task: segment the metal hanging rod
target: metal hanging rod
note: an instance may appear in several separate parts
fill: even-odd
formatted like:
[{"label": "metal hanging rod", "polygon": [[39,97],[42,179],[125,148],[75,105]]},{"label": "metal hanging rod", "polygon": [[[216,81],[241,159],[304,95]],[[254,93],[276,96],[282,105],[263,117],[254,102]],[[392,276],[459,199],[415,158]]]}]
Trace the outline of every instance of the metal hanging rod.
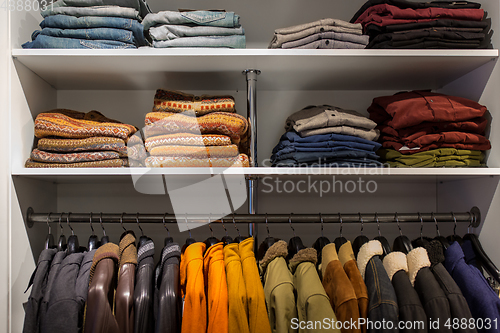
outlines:
[{"label": "metal hanging rod", "polygon": [[[321,223],[321,219],[324,223],[360,223],[360,216],[364,223],[377,223],[377,218],[379,223],[386,223],[407,222],[442,223],[467,222],[472,227],[478,227],[481,222],[481,216],[479,208],[474,207],[468,212],[430,213],[380,213],[344,214],[340,213],[334,214],[242,214],[234,214],[234,223],[279,223]],[[138,218],[139,223],[177,223],[176,215],[170,214],[105,213],[92,212],[92,218],[93,222],[99,222],[102,217],[102,223],[120,223],[121,219],[124,223],[136,223]],[[30,229],[36,223],[58,222],[61,217],[65,223],[68,216],[68,212],[60,212],[44,213],[37,213],[30,207],[27,212],[26,219],[26,223]],[[89,223],[91,213],[70,213],[69,218],[69,223]],[[206,223],[210,215],[197,215],[187,215],[188,223],[194,223],[198,221]],[[225,223],[233,223],[233,217],[231,214],[223,218]],[[220,220],[211,219],[214,222],[219,222]]]}]

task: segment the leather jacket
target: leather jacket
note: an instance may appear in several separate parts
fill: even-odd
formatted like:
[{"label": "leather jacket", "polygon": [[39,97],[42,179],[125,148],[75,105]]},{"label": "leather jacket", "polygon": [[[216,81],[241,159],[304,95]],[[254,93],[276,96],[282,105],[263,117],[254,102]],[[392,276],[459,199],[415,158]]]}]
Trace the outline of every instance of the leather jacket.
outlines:
[{"label": "leather jacket", "polygon": [[138,251],[138,267],[136,271],[136,275],[134,293],[134,333],[153,333],[155,325],[153,303],[154,305],[154,257],[154,244],[150,239],[148,242],[140,247]]},{"label": "leather jacket", "polygon": [[118,283],[115,298],[115,317],[121,333],[133,333],[134,327],[134,295],[135,273],[137,262],[137,250],[135,244],[135,235],[130,231],[123,235],[119,245],[120,253],[120,257],[118,277]]},{"label": "leather jacket", "polygon": [[180,281],[180,258],[181,254],[179,245],[175,243],[171,243],[164,247],[160,264],[158,270],[156,285],[155,299],[156,333],[176,333],[181,332],[181,323],[182,313],[181,315],[182,303]]}]

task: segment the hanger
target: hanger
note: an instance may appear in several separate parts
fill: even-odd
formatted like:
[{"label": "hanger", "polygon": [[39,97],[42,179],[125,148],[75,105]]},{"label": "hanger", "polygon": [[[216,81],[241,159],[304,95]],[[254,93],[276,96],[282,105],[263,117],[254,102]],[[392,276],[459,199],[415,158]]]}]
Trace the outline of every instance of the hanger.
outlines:
[{"label": "hanger", "polygon": [[66,238],[64,234],[64,230],[61,224],[61,220],[64,213],[61,213],[59,217],[58,223],[61,230],[61,234],[58,241],[58,247],[57,245],[58,251],[61,251],[66,250],[67,246]]},{"label": "hanger", "polygon": [[94,250],[98,248],[98,238],[95,234],[94,229],[92,223],[92,212],[90,212],[90,227],[92,231],[92,233],[88,241],[88,250],[90,251]]},{"label": "hanger", "polygon": [[103,231],[103,237],[101,239],[100,245],[103,245],[109,242],[109,236],[106,235],[106,233],[105,229],[103,225],[102,218],[102,211],[100,214],[100,224]]},{"label": "hanger", "polygon": [[167,244],[173,243],[173,239],[170,235],[169,229],[167,227],[165,219],[165,215],[168,213],[165,213],[163,217],[163,223],[165,230],[166,228],[167,233],[167,237],[165,237],[164,242],[164,246],[169,245]]},{"label": "hanger", "polygon": [[295,231],[295,230],[292,225],[292,214],[294,213],[290,213],[289,220],[289,224],[293,232],[294,237],[290,239],[289,243],[288,244],[288,258],[290,259],[301,250],[305,248],[300,237],[296,236]]},{"label": "hanger", "polygon": [[[399,230],[400,236],[399,236],[394,240],[393,247],[393,251],[398,251],[407,254],[413,249],[411,242],[408,238],[408,237],[402,234],[402,230],[400,226],[399,217],[398,219],[397,211],[395,214],[395,219]],[[423,218],[421,221],[422,221],[423,224]],[[420,212],[419,215],[420,217]]]},{"label": "hanger", "polygon": [[343,231],[343,221],[341,217],[341,213],[338,213],[340,225],[340,236],[335,239],[334,241],[337,253],[340,249],[340,248],[343,244],[347,243],[347,239],[344,237],[343,236],[342,229]]},{"label": "hanger", "polygon": [[269,230],[267,213],[265,213],[265,221],[267,233],[267,237],[266,238],[260,245],[258,249],[257,258],[259,260],[263,259],[264,256],[267,251],[275,242],[279,240],[279,239],[270,236],[270,232]]},{"label": "hanger", "polygon": [[149,240],[152,240],[149,237],[145,236],[145,235],[141,226],[139,222],[139,213],[136,213],[136,222],[141,232],[141,236],[139,238],[138,245],[138,249],[142,247],[141,246],[145,245]]},{"label": "hanger", "polygon": [[428,245],[428,244],[433,240],[428,237],[423,237],[423,225],[424,227],[423,219],[420,213],[418,213],[418,216],[420,220],[420,237],[412,241],[412,246],[415,248],[420,247],[424,247]]},{"label": "hanger", "polygon": [[51,227],[49,222],[50,220],[50,216],[52,213],[50,212],[47,217],[48,234],[47,234],[45,242],[45,249],[49,249],[54,248],[54,238],[51,232]]},{"label": "hanger", "polygon": [[456,234],[457,222],[456,218],[453,212],[451,212],[452,217],[454,222],[453,235],[448,236],[447,239],[450,244],[451,244],[456,241],[461,245],[463,244],[463,238]]},{"label": "hanger", "polygon": [[356,237],[354,240],[352,245],[355,256],[357,259],[357,256],[361,247],[366,243],[370,242],[369,241],[368,237],[367,237],[363,234],[364,226],[364,222],[362,218],[361,213],[358,213],[359,219],[360,224],[361,222],[361,235]]},{"label": "hanger", "polygon": [[478,260],[489,274],[494,280],[500,283],[500,271],[491,260],[486,253],[483,248],[479,240],[478,236],[473,233],[470,233],[470,228],[473,224],[474,218],[472,214],[470,214],[471,218],[471,221],[468,227],[468,233],[462,238],[465,240],[470,240],[475,254],[476,254]]},{"label": "hanger", "polygon": [[205,246],[206,244],[205,253],[208,249],[208,248],[220,242],[213,234],[213,230],[211,226],[211,213],[209,213],[208,224],[209,227],[211,232],[211,236],[205,240]]},{"label": "hanger", "polygon": [[446,238],[445,237],[440,235],[440,233],[437,220],[433,212],[432,211],[431,216],[435,222],[436,232],[436,236],[434,239],[439,241],[442,245],[443,246],[443,250],[446,250],[450,245]]},{"label": "hanger", "polygon": [[241,243],[245,238],[242,236],[241,235],[239,229],[236,224],[235,221],[235,217],[233,212],[232,219],[232,221],[234,226],[237,231],[238,235],[233,241],[233,243]]},{"label": "hanger", "polygon": [[67,224],[71,231],[71,234],[68,239],[67,247],[67,251],[68,255],[71,254],[79,252],[80,248],[78,238],[74,233],[74,231],[70,224],[69,220],[71,212],[70,211],[67,215]]},{"label": "hanger", "polygon": [[223,246],[226,246],[228,244],[233,242],[233,241],[232,237],[228,235],[228,232],[224,224],[224,221],[222,217],[221,219],[220,218],[221,222],[223,228],[225,232],[225,236],[220,240],[223,242]]},{"label": "hanger", "polygon": [[381,245],[382,243],[383,255],[381,256],[381,260],[382,259],[388,254],[391,252],[391,248],[389,243],[387,239],[383,236],[381,235],[380,224],[378,216],[378,215],[375,211],[375,217],[377,224],[378,232],[378,236],[373,239],[380,241]]},{"label": "hanger", "polygon": [[331,243],[329,239],[326,237],[324,237],[324,230],[323,219],[321,213],[319,213],[319,217],[321,225],[321,235],[314,243],[312,248],[316,249],[318,258],[317,265],[318,267],[321,263],[322,257],[322,251],[323,249],[326,245]]},{"label": "hanger", "polygon": [[186,239],[185,246],[186,247],[194,243],[196,243],[196,240],[191,237],[191,229],[189,227],[187,215],[187,212],[185,215],[185,221],[188,227],[189,237]]}]

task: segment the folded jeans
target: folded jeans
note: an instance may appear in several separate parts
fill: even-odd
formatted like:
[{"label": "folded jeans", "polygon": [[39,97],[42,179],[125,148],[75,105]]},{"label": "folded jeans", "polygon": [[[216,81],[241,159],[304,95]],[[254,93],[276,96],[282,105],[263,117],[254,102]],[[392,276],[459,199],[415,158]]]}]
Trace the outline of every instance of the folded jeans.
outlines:
[{"label": "folded jeans", "polygon": [[134,44],[127,43],[117,41],[107,40],[89,40],[69,38],[55,37],[42,35],[38,35],[34,41],[28,42],[22,45],[23,48],[48,49],[133,49],[137,48]]},{"label": "folded jeans", "polygon": [[184,12],[170,11],[159,11],[161,12],[149,14],[144,18],[143,23],[145,30],[149,30],[151,27],[168,24],[175,25],[188,25],[195,26],[193,25],[220,27],[232,28],[241,26],[239,22],[240,17],[233,12],[209,11],[188,11]]},{"label": "folded jeans", "polygon": [[183,25],[160,25],[162,26],[152,27],[149,29],[149,33],[153,39],[158,41],[165,40],[170,40],[185,37],[217,36],[244,35],[244,30],[242,27],[234,28],[217,27],[205,26],[192,26],[194,27]]},{"label": "folded jeans", "polygon": [[246,39],[244,35],[233,35],[231,36],[215,36],[193,37],[183,37],[171,40],[153,41],[153,46],[156,48],[183,47],[199,47],[230,48],[246,48]]}]

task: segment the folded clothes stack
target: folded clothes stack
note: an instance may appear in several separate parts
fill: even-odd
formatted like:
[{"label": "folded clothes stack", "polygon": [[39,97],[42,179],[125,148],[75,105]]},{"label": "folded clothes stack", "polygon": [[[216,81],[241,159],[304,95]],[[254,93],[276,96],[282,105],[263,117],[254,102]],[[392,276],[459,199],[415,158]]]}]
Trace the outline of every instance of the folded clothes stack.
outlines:
[{"label": "folded clothes stack", "polygon": [[364,49],[369,41],[369,37],[363,34],[361,24],[354,24],[337,19],[328,18],[308,23],[294,26],[286,28],[276,29],[274,36],[268,48],[278,48],[321,49]]},{"label": "folded clothes stack", "polygon": [[375,98],[368,110],[371,119],[376,122],[381,133],[380,140],[383,148],[378,153],[393,167],[435,167],[448,166],[453,167],[482,166],[484,158],[483,151],[491,149],[490,141],[485,137],[485,131],[489,122],[485,119],[486,107],[468,99],[424,91],[411,91]]},{"label": "folded clothes stack", "polygon": [[142,18],[150,12],[148,5],[142,0],[58,0],[42,9],[41,14],[45,19],[40,23],[41,30],[36,30],[32,35],[32,41],[23,44],[22,48],[106,49],[126,49],[149,45],[144,35],[144,28],[141,22]]},{"label": "folded clothes stack", "polygon": [[156,93],[152,112],[146,115],[144,132],[145,138],[144,146],[149,155],[144,161],[138,161],[133,163],[142,163],[148,167],[249,167],[248,155],[240,153],[247,140],[248,121],[236,112],[234,98],[230,96],[196,96],[180,92],[158,89]]},{"label": "folded clothes stack", "polygon": [[246,48],[246,41],[244,31],[240,24],[240,17],[233,12],[217,11],[163,11],[156,13],[148,14],[143,21],[144,29],[148,31],[153,42],[153,46],[158,48],[179,47],[204,47],[227,48]]},{"label": "folded clothes stack", "polygon": [[29,168],[57,168],[80,167],[121,167],[128,166],[126,141],[138,130],[133,126],[121,123],[115,120],[107,118],[98,111],[91,111],[87,113],[64,109],[57,109],[41,113],[36,117],[34,126],[35,137],[39,139],[35,148],[32,152],[30,157],[24,165]]},{"label": "folded clothes stack", "polygon": [[309,106],[287,117],[285,129],[288,131],[281,137],[279,142],[273,150],[271,161],[274,167],[284,167],[315,166],[322,167],[349,167],[353,166],[374,167],[382,166],[376,153],[381,145],[375,141],[379,136],[379,132],[375,129],[376,123],[357,112],[327,105]]},{"label": "folded clothes stack", "polygon": [[359,23],[363,25],[364,33],[370,36],[370,42],[366,48],[372,48],[429,49],[467,49],[486,48],[490,47],[490,37],[489,29],[490,23],[484,19],[485,14],[480,4],[466,1],[444,1],[416,2],[404,0],[368,0],[349,22],[354,23]]}]

